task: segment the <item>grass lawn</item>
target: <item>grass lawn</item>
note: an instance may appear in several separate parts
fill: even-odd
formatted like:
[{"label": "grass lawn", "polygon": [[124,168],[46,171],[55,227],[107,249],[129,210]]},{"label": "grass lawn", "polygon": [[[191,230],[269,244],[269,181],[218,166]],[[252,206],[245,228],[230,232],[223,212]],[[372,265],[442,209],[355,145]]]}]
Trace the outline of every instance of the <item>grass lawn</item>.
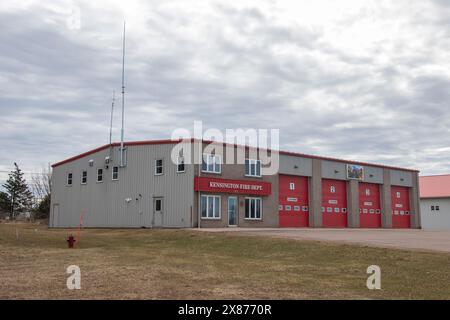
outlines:
[{"label": "grass lawn", "polygon": [[[210,233],[185,230],[155,230],[143,229],[131,230],[87,229],[81,230],[81,246],[77,249],[67,249],[66,237],[71,230],[49,229],[45,226],[26,223],[0,223],[0,299],[328,299],[450,299],[450,254],[441,253],[410,251],[367,247],[354,245],[331,244],[256,236],[248,236],[226,233]],[[382,290],[368,290],[366,286],[366,268],[373,264],[381,267],[382,277]],[[66,285],[66,268],[70,265],[78,265],[81,269],[81,290],[67,290]]]}]

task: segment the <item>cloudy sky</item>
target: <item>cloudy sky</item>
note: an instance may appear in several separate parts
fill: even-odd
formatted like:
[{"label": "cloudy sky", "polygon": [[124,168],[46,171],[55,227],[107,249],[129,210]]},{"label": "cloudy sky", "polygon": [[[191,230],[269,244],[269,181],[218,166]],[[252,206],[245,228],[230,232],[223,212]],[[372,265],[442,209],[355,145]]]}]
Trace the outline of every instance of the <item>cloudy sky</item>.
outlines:
[{"label": "cloudy sky", "polygon": [[[112,90],[120,91],[122,22],[127,21],[126,140],[170,138],[171,131],[179,127],[192,128],[194,120],[202,120],[205,128],[279,128],[281,149],[420,169],[423,174],[450,173],[450,1],[363,1],[359,0],[301,1],[170,1],[47,1],[0,1],[0,170],[9,170],[15,160],[26,171],[37,171],[43,166],[107,143]],[[114,121],[114,139],[120,139],[120,118],[117,111]]]}]

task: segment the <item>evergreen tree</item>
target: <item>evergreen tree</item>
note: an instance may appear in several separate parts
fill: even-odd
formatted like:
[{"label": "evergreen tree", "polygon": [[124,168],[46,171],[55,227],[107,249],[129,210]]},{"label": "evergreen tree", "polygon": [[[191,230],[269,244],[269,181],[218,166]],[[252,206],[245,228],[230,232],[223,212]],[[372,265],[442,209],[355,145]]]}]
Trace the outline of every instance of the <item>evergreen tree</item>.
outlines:
[{"label": "evergreen tree", "polygon": [[27,185],[22,173],[16,162],[15,164],[14,162],[15,170],[10,173],[7,182],[3,185],[10,200],[10,216],[11,220],[15,219],[17,213],[21,212],[27,209],[30,209],[32,205],[33,196]]},{"label": "evergreen tree", "polygon": [[0,210],[1,210],[5,212],[10,212],[11,210],[11,199],[10,199],[8,194],[4,192],[0,192]]}]

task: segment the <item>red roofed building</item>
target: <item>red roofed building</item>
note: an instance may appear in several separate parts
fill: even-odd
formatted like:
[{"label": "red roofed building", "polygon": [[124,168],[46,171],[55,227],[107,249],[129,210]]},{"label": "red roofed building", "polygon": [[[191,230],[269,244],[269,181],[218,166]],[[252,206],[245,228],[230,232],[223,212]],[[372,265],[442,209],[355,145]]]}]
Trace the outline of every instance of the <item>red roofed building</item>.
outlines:
[{"label": "red roofed building", "polygon": [[450,229],[450,174],[445,175],[425,176],[419,177],[421,211],[422,229]]}]

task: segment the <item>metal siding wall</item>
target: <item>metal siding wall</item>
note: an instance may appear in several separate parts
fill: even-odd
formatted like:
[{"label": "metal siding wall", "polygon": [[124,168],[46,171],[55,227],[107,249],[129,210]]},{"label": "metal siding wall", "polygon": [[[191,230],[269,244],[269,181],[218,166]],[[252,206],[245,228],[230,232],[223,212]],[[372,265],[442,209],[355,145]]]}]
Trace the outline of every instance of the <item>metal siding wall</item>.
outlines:
[{"label": "metal siding wall", "polygon": [[343,180],[347,180],[346,173],[346,164],[337,162],[325,161],[321,161],[322,165],[322,178],[325,179]]},{"label": "metal siding wall", "polygon": [[[128,165],[124,168],[119,168],[119,181],[112,181],[111,168],[119,164],[119,155],[118,148],[114,149],[112,160],[108,171],[104,167],[104,158],[110,153],[107,149],[69,163],[54,168],[52,204],[60,203],[60,217],[58,227],[74,227],[78,225],[81,213],[84,209],[87,213],[84,220],[84,227],[150,227],[153,210],[153,196],[160,196],[164,197],[164,227],[190,227],[191,215],[190,209],[193,204],[193,165],[186,165],[186,173],[176,173],[176,165],[172,163],[170,157],[173,144],[160,145],[128,146]],[[160,157],[164,159],[164,174],[160,176],[154,176],[154,160]],[[104,173],[103,183],[96,183],[96,170],[100,167],[104,168]],[[67,172],[73,172],[73,187],[64,186]],[[81,185],[81,170],[88,170],[88,185]],[[88,166],[89,159],[94,159],[94,167]],[[132,202],[126,203],[125,198],[131,198]]]},{"label": "metal siding wall", "polygon": [[400,186],[412,187],[413,185],[412,176],[412,172],[395,170],[390,170],[390,180],[391,185]]},{"label": "metal siding wall", "polygon": [[374,167],[364,166],[364,177],[363,182],[372,183],[382,184],[383,182],[383,169]]},{"label": "metal siding wall", "polygon": [[279,158],[280,164],[279,170],[279,174],[302,176],[311,177],[312,175],[312,159],[279,154]]},{"label": "metal siding wall", "polygon": [[[421,199],[420,203],[422,228],[426,230],[450,230],[450,198],[438,198],[436,199]],[[431,211],[431,206],[435,206],[439,206],[440,210],[438,211]]]}]

